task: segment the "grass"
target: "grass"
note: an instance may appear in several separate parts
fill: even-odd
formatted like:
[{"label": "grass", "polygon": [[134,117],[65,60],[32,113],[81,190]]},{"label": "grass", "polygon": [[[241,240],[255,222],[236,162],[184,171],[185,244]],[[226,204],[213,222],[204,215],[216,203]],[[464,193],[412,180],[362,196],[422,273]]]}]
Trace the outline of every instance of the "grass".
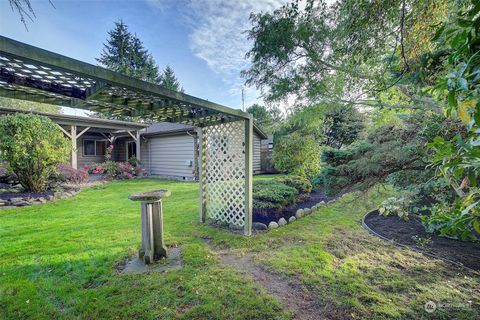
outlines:
[{"label": "grass", "polygon": [[[72,198],[38,206],[0,211],[0,319],[224,319],[290,319],[293,315],[256,283],[236,270],[222,265],[215,253],[215,248],[229,249],[242,254],[250,254],[268,270],[298,279],[305,284],[305,288],[324,308],[325,314],[319,318],[372,318],[383,319],[454,318],[473,319],[480,316],[478,304],[480,281],[477,276],[405,249],[400,249],[368,235],[358,223],[364,213],[373,208],[387,196],[388,191],[374,190],[362,198],[347,195],[316,213],[285,227],[260,235],[246,237],[198,223],[198,184],[147,179],[118,181],[84,191]],[[184,268],[164,274],[119,275],[115,266],[136,253],[140,236],[139,204],[126,199],[129,194],[160,187],[170,189],[173,195],[164,201],[166,242],[170,246],[181,245]],[[428,315],[422,307],[429,300],[451,304]],[[466,306],[467,301],[473,301],[473,307]],[[255,179],[272,179],[271,175]]]}]

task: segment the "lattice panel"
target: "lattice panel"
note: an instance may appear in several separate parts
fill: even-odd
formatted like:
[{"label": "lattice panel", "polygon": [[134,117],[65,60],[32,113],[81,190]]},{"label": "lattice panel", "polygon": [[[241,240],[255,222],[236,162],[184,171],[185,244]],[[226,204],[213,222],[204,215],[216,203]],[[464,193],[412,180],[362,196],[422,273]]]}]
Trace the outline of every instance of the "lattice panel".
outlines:
[{"label": "lattice panel", "polygon": [[203,186],[202,195],[205,204],[206,216],[211,219],[244,227],[245,221],[245,130],[244,121],[237,121],[210,126],[203,128],[203,145],[202,172]]}]

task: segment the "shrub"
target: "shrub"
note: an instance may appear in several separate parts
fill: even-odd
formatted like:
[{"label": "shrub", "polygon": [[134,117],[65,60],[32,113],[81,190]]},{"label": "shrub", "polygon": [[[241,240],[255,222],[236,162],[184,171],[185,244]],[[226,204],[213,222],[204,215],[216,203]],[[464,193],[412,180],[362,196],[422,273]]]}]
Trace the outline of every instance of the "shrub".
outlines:
[{"label": "shrub", "polygon": [[113,161],[107,161],[103,163],[102,162],[101,166],[103,170],[103,174],[113,177],[115,177],[118,172],[117,165],[117,163]]},{"label": "shrub", "polygon": [[105,162],[111,161],[112,157],[112,153],[114,148],[114,145],[113,144],[109,144],[105,151],[105,157],[104,155]]},{"label": "shrub", "polygon": [[[394,197],[389,198],[383,202],[379,209],[379,215],[386,216],[395,215],[399,218],[405,221],[409,219],[409,209],[411,206],[411,202],[408,197],[402,197],[398,198]],[[414,213],[418,213],[418,208],[415,207]]]},{"label": "shrub", "polygon": [[279,209],[283,207],[291,205],[295,203],[295,198],[298,193],[296,189],[292,187],[286,185],[277,181],[255,181],[253,184],[253,208],[258,210]]},{"label": "shrub", "polygon": [[286,185],[294,188],[301,194],[307,194],[311,192],[312,190],[312,185],[310,181],[304,177],[300,176],[290,175],[283,178],[278,181]]},{"label": "shrub", "polygon": [[103,164],[91,163],[92,164],[88,164],[84,165],[83,169],[89,174],[104,174],[105,171],[103,167]]},{"label": "shrub", "polygon": [[64,182],[67,182],[77,184],[87,183],[89,177],[87,171],[86,171],[82,169],[75,169],[69,165],[67,164],[58,164],[56,168],[56,171],[60,180]]},{"label": "shrub", "polygon": [[480,239],[480,225],[478,221],[480,220],[480,188],[472,188],[472,192],[464,198],[457,197],[453,203],[449,202],[441,202],[432,206],[431,211],[431,215],[422,216],[421,219],[425,226],[427,231],[431,233],[438,232],[443,235],[463,240],[474,241]]},{"label": "shrub", "polygon": [[296,132],[282,137],[275,145],[273,152],[273,160],[275,164],[275,168],[281,171],[311,178],[320,171],[320,147],[312,136],[302,136]]},{"label": "shrub", "polygon": [[47,117],[29,114],[14,114],[0,117],[0,152],[2,159],[6,161],[8,165],[8,169],[16,175],[20,183],[25,190],[36,192],[46,190],[49,177],[55,172],[57,164],[67,161],[70,148],[70,144],[57,125]]},{"label": "shrub", "polygon": [[140,165],[140,162],[137,157],[133,156],[128,159],[128,164],[129,162],[132,166],[136,167]]}]

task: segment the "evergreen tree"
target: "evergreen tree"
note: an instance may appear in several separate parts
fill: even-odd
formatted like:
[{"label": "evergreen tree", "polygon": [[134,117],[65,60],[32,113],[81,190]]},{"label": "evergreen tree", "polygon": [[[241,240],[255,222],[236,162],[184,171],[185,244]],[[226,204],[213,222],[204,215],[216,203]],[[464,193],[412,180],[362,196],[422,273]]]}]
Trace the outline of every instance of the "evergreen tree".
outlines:
[{"label": "evergreen tree", "polygon": [[154,83],[159,83],[159,72],[158,67],[153,58],[136,34],[132,34],[128,29],[127,25],[121,20],[115,23],[115,28],[108,32],[109,38],[105,44],[100,57],[96,59],[100,64],[109,69],[135,78]]},{"label": "evergreen tree", "polygon": [[160,77],[160,81],[159,84],[164,87],[171,90],[180,92],[184,92],[184,91],[175,75],[175,74],[172,68],[168,65],[167,65],[162,74]]}]

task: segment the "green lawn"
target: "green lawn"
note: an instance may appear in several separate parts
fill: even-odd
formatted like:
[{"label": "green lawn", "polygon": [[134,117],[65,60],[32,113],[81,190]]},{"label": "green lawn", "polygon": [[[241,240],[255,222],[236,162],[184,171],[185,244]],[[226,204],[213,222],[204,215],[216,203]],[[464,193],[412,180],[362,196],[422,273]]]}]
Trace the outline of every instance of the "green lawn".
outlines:
[{"label": "green lawn", "polygon": [[[73,198],[38,206],[0,211],[0,319],[290,319],[293,314],[257,283],[237,270],[222,264],[215,252],[221,249],[250,255],[268,271],[297,279],[303,283],[306,291],[325,307],[319,318],[430,318],[443,319],[454,318],[473,319],[479,316],[480,281],[478,276],[410,251],[397,248],[369,235],[358,225],[362,215],[387,196],[386,191],[374,191],[363,197],[346,196],[316,213],[290,225],[269,233],[248,237],[198,224],[198,184],[147,179],[112,182],[102,186],[85,190]],[[170,246],[181,245],[184,264],[182,269],[163,274],[119,275],[115,266],[136,253],[140,238],[139,204],[126,199],[129,194],[161,187],[170,189],[173,195],[164,201],[166,242]],[[427,300],[451,304],[429,315],[422,308]],[[473,307],[464,306],[467,301],[473,301]],[[270,179],[264,176],[256,179]]]}]

